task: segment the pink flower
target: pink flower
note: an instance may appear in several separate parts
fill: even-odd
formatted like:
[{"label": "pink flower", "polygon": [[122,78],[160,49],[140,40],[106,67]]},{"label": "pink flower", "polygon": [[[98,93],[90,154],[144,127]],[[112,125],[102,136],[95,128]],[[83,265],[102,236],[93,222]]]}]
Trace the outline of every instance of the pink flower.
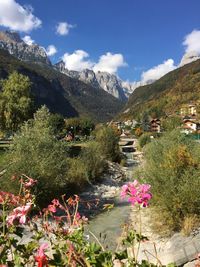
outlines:
[{"label": "pink flower", "polygon": [[57,212],[56,211],[56,207],[53,205],[48,205],[48,209],[47,207],[48,211],[49,211],[53,213]]},{"label": "pink flower", "polygon": [[7,203],[5,204],[13,205],[17,205],[19,201],[19,199],[20,197],[8,192],[0,191],[0,204]]},{"label": "pink flower", "polygon": [[52,204],[56,206],[60,206],[61,205],[58,199],[53,199],[52,202]]},{"label": "pink flower", "polygon": [[128,196],[128,201],[133,205],[138,204],[143,206],[144,207],[148,206],[148,203],[151,198],[152,198],[152,194],[149,191],[151,187],[149,184],[138,184],[140,183],[136,180],[135,179],[133,183],[129,183],[125,185],[122,187],[121,196],[123,198],[127,196]]},{"label": "pink flower", "polygon": [[137,202],[135,197],[129,197],[128,199],[128,203],[129,202],[134,206],[136,202]]},{"label": "pink flower", "polygon": [[37,180],[31,179],[33,178],[28,178],[28,180],[29,181],[25,182],[24,183],[25,188],[27,188],[31,187],[37,183]]},{"label": "pink flower", "polygon": [[37,255],[35,257],[36,262],[38,262],[38,267],[48,266],[47,264],[48,262],[47,257],[44,252],[44,249],[45,251],[48,247],[48,244],[47,243],[43,243],[39,248],[37,252]]},{"label": "pink flower", "polygon": [[123,185],[122,188],[121,195],[120,193],[121,198],[125,198],[126,194],[127,196],[128,189],[128,185]]},{"label": "pink flower", "polygon": [[144,193],[148,192],[150,190],[151,186],[148,184],[141,184],[140,187],[140,191]]},{"label": "pink flower", "polygon": [[28,213],[32,205],[31,203],[27,203],[26,206],[23,206],[15,208],[9,216],[7,217],[7,221],[9,225],[13,225],[14,221],[17,219],[18,219],[20,224],[25,224],[26,220],[27,213]]}]

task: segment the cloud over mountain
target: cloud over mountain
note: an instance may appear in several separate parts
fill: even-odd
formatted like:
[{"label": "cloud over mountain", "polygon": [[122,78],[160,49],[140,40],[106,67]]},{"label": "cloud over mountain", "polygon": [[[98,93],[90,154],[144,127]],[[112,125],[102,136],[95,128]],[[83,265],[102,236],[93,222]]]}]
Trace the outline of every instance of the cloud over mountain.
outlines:
[{"label": "cloud over mountain", "polygon": [[184,39],[183,44],[185,47],[185,53],[182,58],[180,63],[179,66],[182,66],[196,60],[200,58],[200,31],[198,30],[193,30],[192,32],[186,35]]},{"label": "cloud over mountain", "polygon": [[92,69],[93,65],[93,64],[89,59],[89,54],[85,51],[81,50],[77,50],[72,53],[73,54],[66,53],[63,55],[62,60],[64,61],[65,65],[65,66],[68,70],[72,70],[81,71],[84,69]]},{"label": "cloud over mountain", "polygon": [[31,38],[32,37],[27,35],[22,38],[22,39],[27,45],[31,45],[35,43],[35,41]]},{"label": "cloud over mountain", "polygon": [[46,52],[48,56],[52,56],[56,54],[57,52],[57,48],[53,45],[49,45],[46,50]]},{"label": "cloud over mountain", "polygon": [[41,26],[42,22],[40,19],[33,15],[33,8],[29,6],[30,7],[25,6],[27,7],[22,6],[19,4],[14,0],[0,0],[0,25],[6,27],[7,27],[12,30],[20,31],[24,32],[28,32]]},{"label": "cloud over mountain", "polygon": [[69,70],[81,71],[85,69],[90,69],[95,71],[95,72],[99,71],[103,72],[107,72],[111,74],[113,74],[117,73],[118,69],[127,65],[125,61],[122,54],[113,54],[109,52],[108,52],[104,55],[99,56],[99,61],[96,63],[91,60],[88,53],[86,51],[82,50],[77,50],[72,53],[73,54],[65,53],[62,58],[65,64],[65,67]]},{"label": "cloud over mountain", "polygon": [[125,62],[122,54],[113,54],[109,52],[108,52],[104,55],[100,56],[98,63],[95,64],[93,68],[93,69],[96,73],[97,71],[106,72],[113,74],[117,73],[118,68],[122,67],[127,66],[127,63]]},{"label": "cloud over mountain", "polygon": [[198,52],[196,53],[200,54],[200,30],[193,30],[192,32],[185,36],[185,38],[183,44],[186,48],[186,53],[193,52]]},{"label": "cloud over mountain", "polygon": [[173,59],[169,59],[163,62],[163,63],[153,67],[150,69],[142,73],[141,78],[142,82],[147,83],[153,81],[154,81],[160,78],[169,72],[177,68],[174,64],[174,60]]}]

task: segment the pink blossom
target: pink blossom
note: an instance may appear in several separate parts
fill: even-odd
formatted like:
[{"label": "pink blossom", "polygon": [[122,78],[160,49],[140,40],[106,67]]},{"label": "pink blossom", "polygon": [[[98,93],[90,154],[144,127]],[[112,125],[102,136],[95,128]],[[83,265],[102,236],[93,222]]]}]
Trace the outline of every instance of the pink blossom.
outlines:
[{"label": "pink blossom", "polygon": [[127,196],[128,189],[128,185],[123,185],[122,188],[121,195],[120,193],[121,198],[125,198],[126,194]]},{"label": "pink blossom", "polygon": [[19,201],[19,196],[15,196],[14,194],[8,192],[0,191],[0,204],[7,203],[5,204],[13,205],[17,205]]},{"label": "pink blossom", "polygon": [[79,212],[76,213],[76,218],[77,220],[81,219],[81,216]]},{"label": "pink blossom", "polygon": [[47,258],[47,257],[44,252],[44,249],[45,251],[48,247],[48,244],[47,243],[43,243],[39,248],[37,252],[37,255],[35,257],[36,262],[38,262],[38,267],[48,266],[47,263],[48,263]]},{"label": "pink blossom", "polygon": [[151,187],[149,184],[141,184],[140,187],[141,192],[145,193],[149,191]]},{"label": "pink blossom", "polygon": [[32,205],[31,203],[27,203],[26,206],[23,206],[15,208],[12,212],[7,218],[7,221],[9,225],[12,225],[15,220],[18,219],[20,224],[25,224],[26,220],[27,213],[28,213]]},{"label": "pink blossom", "polygon": [[52,204],[56,206],[60,206],[61,205],[58,199],[53,199],[52,202]]},{"label": "pink blossom", "polygon": [[28,181],[24,183],[25,188],[27,188],[31,187],[38,182],[36,181],[38,180],[31,179],[33,178],[28,178]]},{"label": "pink blossom", "polygon": [[144,207],[148,206],[149,201],[152,197],[152,195],[149,191],[151,187],[149,184],[138,184],[140,183],[136,180],[135,179],[133,183],[129,183],[125,185],[122,187],[121,196],[123,198],[128,197],[128,201],[133,205],[138,204],[143,206]]},{"label": "pink blossom", "polygon": [[128,203],[129,202],[134,206],[136,202],[136,198],[134,197],[129,197],[128,199]]},{"label": "pink blossom", "polygon": [[56,211],[56,209],[55,205],[48,205],[48,209],[47,207],[48,211],[49,211],[53,213],[57,212]]}]

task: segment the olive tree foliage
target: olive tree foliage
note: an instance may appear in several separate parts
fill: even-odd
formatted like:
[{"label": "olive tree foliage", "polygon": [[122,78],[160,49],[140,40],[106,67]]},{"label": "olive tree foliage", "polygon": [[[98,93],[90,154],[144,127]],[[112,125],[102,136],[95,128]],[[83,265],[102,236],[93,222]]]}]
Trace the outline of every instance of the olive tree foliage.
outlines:
[{"label": "olive tree foliage", "polygon": [[[44,106],[34,114],[34,118],[24,124],[18,134],[14,135],[13,145],[10,149],[7,160],[10,165],[7,174],[9,178],[12,175],[17,175],[25,174],[37,180],[38,182],[36,186],[36,194],[40,202],[41,201],[45,201],[50,198],[52,198],[59,194],[64,192],[68,183],[67,174],[67,153],[64,144],[56,139],[53,133],[53,130],[50,123],[51,117],[49,110]],[[11,188],[15,184],[10,184]]]},{"label": "olive tree foliage", "polygon": [[22,123],[26,120],[30,118],[32,109],[32,101],[30,91],[31,87],[31,83],[28,77],[23,75],[16,72],[11,73],[6,80],[1,81],[1,86],[2,90],[0,94],[0,125],[3,131],[13,132],[16,131]]},{"label": "olive tree foliage", "polygon": [[152,203],[156,209],[156,213],[160,215],[160,219],[167,228],[174,230],[178,230],[182,228],[186,218],[196,215],[200,215],[200,200],[199,196],[200,180],[200,145],[191,140],[179,131],[175,130],[167,133],[162,137],[158,139],[155,139],[145,147],[145,161],[143,175],[150,185],[151,183],[153,196]]}]

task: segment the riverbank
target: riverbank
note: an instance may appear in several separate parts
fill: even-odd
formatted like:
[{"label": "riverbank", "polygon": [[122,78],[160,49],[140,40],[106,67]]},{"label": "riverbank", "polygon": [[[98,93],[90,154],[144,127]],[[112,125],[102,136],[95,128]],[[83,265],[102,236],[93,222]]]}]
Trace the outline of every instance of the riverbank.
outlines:
[{"label": "riverbank", "polygon": [[[140,247],[140,251],[138,257],[139,260],[146,259],[155,264],[158,264],[158,258],[162,265],[166,265],[172,263],[176,264],[176,266],[181,266],[187,263],[196,259],[197,255],[200,251],[200,231],[198,230],[192,232],[189,236],[185,236],[184,234],[179,232],[173,233],[168,237],[160,235],[154,231],[152,226],[153,224],[153,220],[151,214],[151,207],[146,209],[142,209],[141,213],[142,229],[142,234],[148,238],[148,241],[142,243]],[[132,208],[130,215],[131,227],[138,230],[139,226],[139,214],[138,209]],[[131,251],[130,254],[131,257]]]},{"label": "riverbank", "polygon": [[114,204],[116,199],[119,195],[121,186],[127,181],[125,168],[116,163],[110,162],[108,162],[108,168],[106,172],[102,176],[99,180],[99,182],[94,184],[91,184],[84,188],[84,191],[79,195],[81,200],[80,203],[80,212],[87,216],[91,218],[95,217],[99,213],[103,212],[103,208],[108,204]]}]

